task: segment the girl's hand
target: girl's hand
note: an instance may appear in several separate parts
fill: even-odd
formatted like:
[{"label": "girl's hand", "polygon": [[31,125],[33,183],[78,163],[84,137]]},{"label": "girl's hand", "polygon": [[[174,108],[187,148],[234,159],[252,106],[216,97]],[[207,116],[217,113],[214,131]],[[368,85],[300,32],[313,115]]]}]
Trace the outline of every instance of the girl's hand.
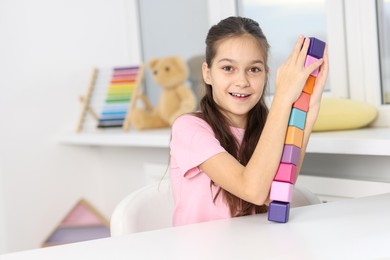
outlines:
[{"label": "girl's hand", "polygon": [[[292,105],[298,98],[302,91],[305,83],[308,77],[312,72],[323,64],[323,59],[320,59],[314,63],[305,68],[304,66],[310,41],[310,39],[300,36],[297,41],[295,46],[292,52],[289,57],[279,68],[276,75],[275,88],[276,86],[275,94],[275,98],[279,98],[283,100],[283,102],[287,102]],[[321,88],[321,84],[325,81],[324,76],[326,79],[326,75],[322,75],[318,84],[320,85],[319,89]],[[327,67],[325,72],[321,72],[327,74]]]}]

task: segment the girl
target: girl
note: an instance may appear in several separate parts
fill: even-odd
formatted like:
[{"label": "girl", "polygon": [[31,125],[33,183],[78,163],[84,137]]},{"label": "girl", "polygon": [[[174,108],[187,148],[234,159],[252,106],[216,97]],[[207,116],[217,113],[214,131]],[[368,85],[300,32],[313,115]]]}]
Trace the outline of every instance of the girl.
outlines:
[{"label": "girl", "polygon": [[278,69],[275,84],[275,93],[269,112],[264,101],[269,71],[268,64],[268,56],[269,44],[257,22],[247,18],[237,17],[230,17],[223,20],[209,30],[206,40],[206,60],[201,67],[206,90],[200,104],[200,112],[179,117],[172,126],[172,137],[170,145],[170,175],[175,204],[173,224],[180,225],[266,212],[269,201],[269,190],[281,159],[292,104],[297,100],[310,73],[320,67],[306,120],[301,158],[301,164],[312,128],[318,115],[321,97],[328,71],[327,49],[325,49],[324,58],[305,68],[304,64],[310,40],[299,37],[293,50],[286,62]]}]

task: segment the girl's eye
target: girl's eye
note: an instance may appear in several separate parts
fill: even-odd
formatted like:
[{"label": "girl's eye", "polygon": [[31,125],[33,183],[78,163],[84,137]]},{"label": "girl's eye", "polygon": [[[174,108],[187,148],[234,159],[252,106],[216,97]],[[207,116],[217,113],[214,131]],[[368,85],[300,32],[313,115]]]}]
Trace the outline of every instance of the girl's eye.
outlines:
[{"label": "girl's eye", "polygon": [[229,72],[233,70],[233,67],[231,66],[224,66],[222,69],[225,71]]},{"label": "girl's eye", "polygon": [[254,68],[250,68],[250,72],[255,73],[261,72],[262,70],[263,69],[256,67],[252,67]]}]

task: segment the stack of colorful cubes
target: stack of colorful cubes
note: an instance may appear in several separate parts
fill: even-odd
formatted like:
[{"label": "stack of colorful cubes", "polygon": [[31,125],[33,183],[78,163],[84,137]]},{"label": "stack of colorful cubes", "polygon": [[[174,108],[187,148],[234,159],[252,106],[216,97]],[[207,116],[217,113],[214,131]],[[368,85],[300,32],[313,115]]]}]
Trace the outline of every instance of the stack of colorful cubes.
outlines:
[{"label": "stack of colorful cubes", "polygon": [[[310,97],[313,92],[315,81],[319,71],[317,68],[309,77],[306,82],[303,91],[298,99],[293,105],[290,115],[288,127],[281,161],[271,186],[270,195],[271,202],[268,211],[268,220],[275,222],[284,223],[288,222],[291,201],[294,187],[297,177],[297,167],[300,161],[301,151],[303,140],[303,136],[306,119],[306,115],[309,109]],[[306,59],[305,66],[306,67],[323,57],[325,47],[325,43],[313,37],[310,37],[310,43]]]}]

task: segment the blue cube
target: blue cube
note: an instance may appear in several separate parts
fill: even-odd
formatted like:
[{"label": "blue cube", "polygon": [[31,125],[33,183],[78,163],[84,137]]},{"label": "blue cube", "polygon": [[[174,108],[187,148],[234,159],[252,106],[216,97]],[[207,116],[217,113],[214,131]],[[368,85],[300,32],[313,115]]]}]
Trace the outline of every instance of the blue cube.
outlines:
[{"label": "blue cube", "polygon": [[323,55],[326,43],[314,37],[310,37],[310,42],[308,52],[307,54],[316,58],[319,59],[323,57]]},{"label": "blue cube", "polygon": [[298,109],[297,108],[293,108],[291,111],[289,121],[289,126],[294,126],[300,129],[304,130],[306,119],[306,112]]},{"label": "blue cube", "polygon": [[272,201],[269,206],[268,211],[268,220],[274,222],[284,223],[288,222],[289,216],[290,207],[290,203],[286,202],[274,201]]}]

